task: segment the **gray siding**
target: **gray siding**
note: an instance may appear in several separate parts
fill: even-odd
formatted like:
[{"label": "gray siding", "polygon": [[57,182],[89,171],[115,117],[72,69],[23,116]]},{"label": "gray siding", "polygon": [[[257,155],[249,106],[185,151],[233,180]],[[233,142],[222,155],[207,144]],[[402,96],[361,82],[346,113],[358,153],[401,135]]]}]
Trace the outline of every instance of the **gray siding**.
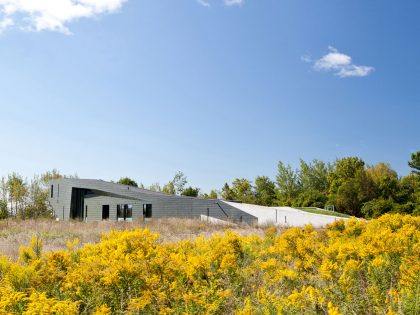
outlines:
[{"label": "gray siding", "polygon": [[143,204],[152,204],[152,218],[176,217],[187,218],[198,218],[202,215],[206,215],[223,220],[240,221],[251,223],[256,223],[257,218],[251,215],[225,203],[221,200],[168,195],[151,191],[145,189],[137,188],[96,180],[68,179],[51,180],[50,184],[54,186],[54,197],[49,199],[57,217],[61,220],[69,220],[70,216],[70,211],[72,188],[76,188],[89,189],[93,194],[85,197],[85,206],[88,205],[88,220],[102,220],[102,205],[110,205],[110,220],[116,220],[116,210],[117,204],[131,204],[133,207],[133,220],[143,217]]}]

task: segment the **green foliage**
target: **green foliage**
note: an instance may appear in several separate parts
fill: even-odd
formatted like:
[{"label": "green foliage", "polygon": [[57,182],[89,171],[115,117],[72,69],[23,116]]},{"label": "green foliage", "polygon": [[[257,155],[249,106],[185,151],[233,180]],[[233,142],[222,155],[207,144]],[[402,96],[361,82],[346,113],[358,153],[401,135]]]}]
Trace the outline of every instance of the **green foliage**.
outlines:
[{"label": "green foliage", "polygon": [[28,202],[25,206],[24,210],[20,214],[19,212],[19,217],[24,219],[35,218],[53,218],[53,213],[52,208],[48,202],[48,198],[49,192],[47,188],[43,184],[43,178],[46,178],[42,176],[40,180],[36,175],[28,188]]},{"label": "green foliage", "polygon": [[412,172],[418,175],[420,175],[420,151],[417,151],[411,155],[411,161],[407,162],[411,169],[412,167]]},{"label": "green foliage", "polygon": [[222,194],[222,199],[230,201],[235,200],[235,197],[233,192],[228,184],[229,183],[225,183],[222,189],[222,191],[221,196]]},{"label": "green foliage", "polygon": [[60,179],[64,177],[57,169],[53,169],[52,171],[48,171],[45,173],[41,175],[41,182],[45,185],[47,185],[50,180]]},{"label": "green foliage", "polygon": [[388,212],[391,212],[397,207],[391,199],[387,199],[387,200],[380,198],[382,199],[377,199],[366,202],[363,206],[361,210],[361,212],[365,218],[376,218]]},{"label": "green foliage", "polygon": [[278,194],[278,199],[279,203],[283,205],[290,206],[294,204],[298,196],[301,191],[301,186],[299,180],[298,172],[292,169],[293,168],[289,165],[286,166],[281,160],[278,164],[278,172],[276,178],[277,182]]},{"label": "green foliage", "polygon": [[176,193],[175,187],[173,182],[172,181],[163,186],[162,191],[164,193],[171,195],[175,195]]},{"label": "green foliage", "polygon": [[123,185],[131,186],[136,187],[138,187],[138,185],[136,181],[128,177],[122,177],[124,178],[120,178],[117,183]]},{"label": "green foliage", "polygon": [[64,178],[56,169],[45,173],[39,176],[35,175],[33,179],[29,182],[20,175],[16,173],[8,174],[7,179],[3,176],[0,182],[0,218],[4,218],[10,216],[15,216],[23,219],[34,218],[52,218],[54,215],[52,208],[48,201],[49,191],[49,181],[55,179]]},{"label": "green foliage", "polygon": [[190,186],[183,190],[184,191],[180,194],[183,196],[196,197],[198,197],[200,189],[198,188],[194,188]]},{"label": "green foliage", "polygon": [[156,192],[161,192],[162,190],[159,184],[160,183],[153,183],[149,188],[149,190]]},{"label": "green foliage", "polygon": [[[222,198],[226,200],[234,200],[268,206],[278,205],[283,206],[324,208],[327,204],[334,205],[337,211],[354,216],[376,217],[390,211],[399,213],[420,214],[420,177],[417,172],[399,179],[397,172],[387,163],[381,162],[373,166],[366,166],[364,161],[358,157],[347,157],[336,160],[332,165],[316,159],[311,162],[300,161],[300,168],[294,169],[280,161],[278,165],[278,171],[275,184],[266,176],[257,176],[254,187],[248,179],[237,179],[230,185],[226,182],[221,191]],[[413,167],[417,165],[413,161],[410,165]],[[411,160],[416,161],[416,153]]]},{"label": "green foliage", "polygon": [[303,190],[299,195],[295,203],[299,206],[302,207],[313,207],[324,208],[327,202],[328,198],[326,194],[314,189],[310,189],[306,190]]},{"label": "green foliage", "polygon": [[175,189],[175,193],[179,195],[183,193],[184,188],[188,181],[187,182],[187,177],[185,176],[183,172],[179,171],[174,175],[174,177],[172,181],[173,184]]},{"label": "green foliage", "polygon": [[7,208],[7,203],[5,201],[1,200],[0,201],[0,220],[3,220],[8,218],[9,216],[9,212]]},{"label": "green foliage", "polygon": [[347,157],[340,159],[336,160],[332,170],[328,173],[327,177],[329,184],[330,193],[335,193],[339,190],[340,186],[347,182],[347,181],[356,177],[359,172],[364,170],[364,165],[365,165],[364,161],[357,157]]},{"label": "green foliage", "polygon": [[211,190],[210,194],[209,195],[209,199],[218,199],[218,194],[215,190]]},{"label": "green foliage", "polygon": [[259,205],[268,206],[272,206],[274,203],[276,196],[276,191],[275,184],[269,177],[265,176],[258,176],[255,180],[255,193],[256,203]]},{"label": "green foliage", "polygon": [[314,159],[311,163],[307,163],[301,159],[300,162],[300,170],[298,176],[300,185],[304,191],[309,190],[316,191],[322,193],[327,191],[329,187],[328,178],[328,174],[331,169],[331,165],[327,165],[322,161]]},{"label": "green foliage", "polygon": [[255,203],[255,197],[252,184],[248,179],[242,178],[240,179],[238,178],[233,181],[231,190],[233,194],[234,200],[237,200],[246,203]]}]

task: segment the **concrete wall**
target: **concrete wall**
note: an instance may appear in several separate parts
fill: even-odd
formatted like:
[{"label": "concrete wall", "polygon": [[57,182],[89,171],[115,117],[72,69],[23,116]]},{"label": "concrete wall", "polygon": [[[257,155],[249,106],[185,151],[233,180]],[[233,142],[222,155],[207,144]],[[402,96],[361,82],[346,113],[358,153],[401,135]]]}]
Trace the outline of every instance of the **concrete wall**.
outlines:
[{"label": "concrete wall", "polygon": [[346,220],[346,218],[339,217],[319,214],[310,213],[289,207],[269,207],[246,204],[227,202],[229,204],[245,212],[258,218],[258,224],[274,224],[284,226],[292,226],[301,227],[307,224],[311,224],[315,227],[322,227],[326,225],[342,219]]}]

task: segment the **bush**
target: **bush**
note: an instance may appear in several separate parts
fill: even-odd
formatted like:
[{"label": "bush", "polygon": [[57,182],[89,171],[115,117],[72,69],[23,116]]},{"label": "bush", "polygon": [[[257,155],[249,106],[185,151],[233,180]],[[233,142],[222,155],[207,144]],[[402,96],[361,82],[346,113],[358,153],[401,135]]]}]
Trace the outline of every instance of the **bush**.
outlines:
[{"label": "bush", "polygon": [[376,199],[375,200],[367,202],[364,204],[361,210],[362,214],[365,218],[376,218],[388,212],[394,211],[392,210],[396,208],[392,200]]},{"label": "bush", "polygon": [[7,203],[5,201],[1,200],[0,201],[0,220],[3,220],[8,218],[9,216],[9,212],[7,208]]},{"label": "bush", "polygon": [[231,232],[209,238],[199,237],[195,239],[162,244],[157,235],[145,230],[136,229],[104,235],[100,243],[75,250],[76,242],[69,242],[67,250],[41,254],[42,243],[35,237],[29,246],[21,249],[21,259],[16,264],[0,256],[0,314],[209,314],[413,314],[418,310],[418,289],[420,278],[420,218],[396,214],[388,215],[367,222],[362,220],[337,221],[323,230],[316,230],[311,226],[287,229],[280,235],[273,229],[269,230],[264,238],[253,235],[243,237]]}]

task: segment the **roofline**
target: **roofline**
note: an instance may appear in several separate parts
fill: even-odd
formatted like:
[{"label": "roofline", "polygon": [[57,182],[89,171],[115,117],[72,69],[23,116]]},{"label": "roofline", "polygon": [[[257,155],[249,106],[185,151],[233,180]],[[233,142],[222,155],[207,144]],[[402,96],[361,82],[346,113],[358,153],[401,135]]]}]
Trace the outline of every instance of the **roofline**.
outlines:
[{"label": "roofline", "polygon": [[[118,183],[105,181],[101,179],[89,179],[73,178],[69,178],[63,177],[65,178],[54,179],[49,181],[49,183],[51,183],[59,181],[67,181],[84,182],[91,181],[93,182],[109,184],[122,187],[129,188],[127,189],[134,188],[130,191],[138,192],[140,193],[143,192],[150,193],[160,195],[164,197],[170,197],[174,196],[179,198],[192,199],[206,200],[210,201],[212,200],[216,202],[223,201],[225,200],[219,199],[208,198],[196,197],[189,196],[175,195],[168,194],[161,192],[157,192],[149,189],[137,187],[135,186],[126,185]],[[82,187],[77,187],[80,188],[84,188]]]}]

